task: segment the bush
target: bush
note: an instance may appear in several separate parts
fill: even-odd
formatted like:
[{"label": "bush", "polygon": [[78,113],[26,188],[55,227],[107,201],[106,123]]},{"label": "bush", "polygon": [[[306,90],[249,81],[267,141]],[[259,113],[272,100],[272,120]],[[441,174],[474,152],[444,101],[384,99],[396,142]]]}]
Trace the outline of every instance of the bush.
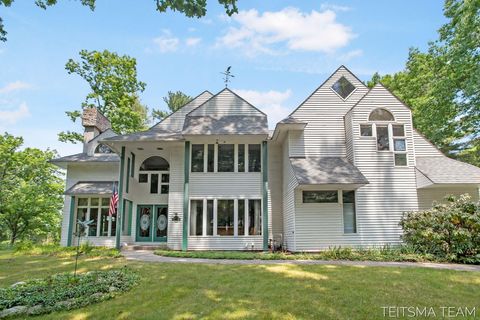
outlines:
[{"label": "bush", "polygon": [[95,271],[78,275],[75,277],[70,273],[57,274],[43,279],[39,279],[18,283],[6,288],[0,288],[0,315],[8,309],[14,308],[23,308],[22,313],[33,314],[42,314],[60,310],[69,310],[112,298],[117,294],[129,290],[138,280],[138,275],[129,269],[125,267],[117,270]]},{"label": "bush", "polygon": [[408,244],[414,247],[420,252],[427,254],[431,254],[439,258],[449,261],[467,263],[480,263],[480,202],[473,202],[468,195],[462,195],[459,197],[449,196],[445,198],[447,204],[435,204],[432,209],[423,211],[406,213],[400,223],[404,231],[403,240]]}]

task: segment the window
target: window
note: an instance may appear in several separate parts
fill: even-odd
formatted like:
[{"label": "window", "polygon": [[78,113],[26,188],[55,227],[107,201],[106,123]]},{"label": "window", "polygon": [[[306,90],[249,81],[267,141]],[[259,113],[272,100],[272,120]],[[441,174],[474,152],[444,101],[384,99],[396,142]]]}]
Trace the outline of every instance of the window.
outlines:
[{"label": "window", "polygon": [[[115,236],[116,218],[115,214],[111,217],[108,215],[110,202],[110,198],[89,197],[91,198],[78,198],[77,205],[77,215],[75,221],[87,221],[92,220],[92,222],[84,232],[85,235],[90,236]],[[78,223],[76,229],[78,234]]]},{"label": "window", "polygon": [[211,236],[213,235],[214,225],[214,201],[212,200],[207,200],[207,205],[206,230],[206,234],[207,236]]},{"label": "window", "polygon": [[158,156],[153,156],[148,158],[144,161],[140,167],[140,171],[169,171],[169,165],[167,161],[163,158]]},{"label": "window", "polygon": [[343,191],[343,215],[344,233],[356,233],[356,222],[355,201],[355,191]]},{"label": "window", "polygon": [[392,125],[392,130],[394,138],[395,137],[399,136],[401,137],[405,136],[404,127],[404,125]]},{"label": "window", "polygon": [[372,111],[369,116],[369,121],[393,121],[395,120],[392,114],[388,110],[380,108],[379,108]]},{"label": "window", "polygon": [[150,192],[151,194],[155,194],[158,193],[158,181],[159,177],[158,174],[151,174],[150,179]]},{"label": "window", "polygon": [[191,166],[191,171],[194,172],[203,172],[204,170],[204,145],[202,144],[193,144],[192,146],[192,150],[191,155],[192,153]]},{"label": "window", "polygon": [[[407,166],[407,158],[406,139],[404,138],[405,134],[404,126],[402,125],[392,125],[392,131],[394,139],[393,138],[394,152],[395,152],[394,157],[394,162],[395,166]],[[402,138],[396,138],[398,137],[404,137]]]},{"label": "window", "polygon": [[208,144],[207,151],[207,172],[214,172],[214,165],[215,149],[215,145],[213,144]]},{"label": "window", "polygon": [[373,136],[372,125],[368,124],[364,125],[360,125],[360,135],[363,136]]},{"label": "window", "polygon": [[219,144],[218,147],[218,172],[233,172],[234,170],[234,145],[232,144]]},{"label": "window", "polygon": [[[153,156],[148,158],[141,164],[140,169],[141,173],[139,173],[139,183],[148,183],[150,180],[150,193],[155,194],[159,193],[159,189],[161,194],[168,194],[169,190],[169,173],[164,174],[157,171],[169,171],[169,165],[167,161],[163,158],[158,156]],[[146,171],[153,171],[151,172],[144,172]]]},{"label": "window", "polygon": [[139,183],[147,183],[148,181],[148,174],[139,174]]},{"label": "window", "polygon": [[222,236],[234,236],[234,200],[217,200],[217,235]]},{"label": "window", "polygon": [[332,85],[332,89],[341,97],[345,100],[355,89],[355,87],[343,76]]},{"label": "window", "polygon": [[238,147],[238,166],[237,171],[240,172],[245,172],[245,145],[243,144],[239,144]]},{"label": "window", "polygon": [[302,193],[303,199],[303,203],[338,203],[338,192],[336,191],[303,191]]},{"label": "window", "polygon": [[407,157],[406,153],[396,153],[394,156],[395,166],[407,166]]},{"label": "window", "polygon": [[384,125],[386,126],[377,125],[376,127],[377,135],[377,150],[382,151],[388,151],[389,149],[389,139],[388,126]]},{"label": "window", "polygon": [[109,154],[113,153],[113,150],[109,147],[106,145],[102,144],[98,144],[94,152],[94,153],[101,154]]},{"label": "window", "polygon": [[249,200],[248,209],[248,234],[251,235],[261,235],[262,233],[262,225],[261,204],[261,200],[256,199],[254,200]]},{"label": "window", "polygon": [[190,217],[190,235],[193,236],[201,236],[203,233],[203,200],[191,200]]},{"label": "window", "polygon": [[261,172],[261,145],[259,144],[249,144],[248,147],[248,154],[249,172]]},{"label": "window", "polygon": [[406,151],[406,144],[405,139],[394,139],[394,151]]},{"label": "window", "polygon": [[161,194],[168,194],[169,190],[169,174],[161,174]]},{"label": "window", "polygon": [[238,209],[237,217],[238,235],[244,235],[245,233],[245,199],[240,199],[239,198],[237,207]]}]

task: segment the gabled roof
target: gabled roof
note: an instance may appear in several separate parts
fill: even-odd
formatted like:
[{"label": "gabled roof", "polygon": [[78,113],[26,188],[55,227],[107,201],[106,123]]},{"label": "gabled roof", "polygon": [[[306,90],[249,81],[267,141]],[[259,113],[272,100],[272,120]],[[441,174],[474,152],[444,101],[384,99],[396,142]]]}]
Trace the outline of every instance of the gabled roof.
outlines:
[{"label": "gabled roof", "polygon": [[80,181],[64,192],[66,195],[89,194],[112,194],[113,186],[118,181],[87,181],[89,182]]},{"label": "gabled roof", "polygon": [[480,168],[472,165],[449,158],[445,156],[437,156],[433,157],[416,157],[416,168],[427,178],[435,184],[480,184]]},{"label": "gabled roof", "polygon": [[290,158],[290,162],[292,166],[296,179],[300,185],[313,185],[336,184],[350,184],[359,185],[368,184],[368,181],[358,168],[357,168],[346,159],[339,157],[308,157],[304,158]]}]

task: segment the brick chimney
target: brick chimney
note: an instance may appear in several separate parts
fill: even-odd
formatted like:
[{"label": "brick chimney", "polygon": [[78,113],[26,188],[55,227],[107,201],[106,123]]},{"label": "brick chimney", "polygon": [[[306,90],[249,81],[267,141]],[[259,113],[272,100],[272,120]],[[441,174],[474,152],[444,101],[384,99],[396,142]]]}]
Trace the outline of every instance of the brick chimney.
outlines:
[{"label": "brick chimney", "polygon": [[111,128],[111,124],[109,120],[101,113],[94,107],[91,108],[84,108],[82,116],[82,124],[84,127],[84,152],[88,151],[87,150],[87,146],[88,142],[106,130]]}]

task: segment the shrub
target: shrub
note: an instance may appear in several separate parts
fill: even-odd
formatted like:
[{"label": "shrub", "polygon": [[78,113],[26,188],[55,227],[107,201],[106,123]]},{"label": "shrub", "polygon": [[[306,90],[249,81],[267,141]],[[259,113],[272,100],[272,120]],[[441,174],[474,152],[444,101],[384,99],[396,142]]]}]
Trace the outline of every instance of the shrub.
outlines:
[{"label": "shrub", "polygon": [[23,307],[25,313],[34,314],[41,314],[61,310],[69,310],[112,298],[117,294],[129,290],[138,280],[138,275],[129,269],[125,267],[121,269],[104,271],[94,271],[78,275],[75,277],[70,273],[57,274],[43,279],[37,279],[15,284],[7,288],[0,288],[0,313],[5,310],[16,307]]},{"label": "shrub", "polygon": [[448,261],[468,263],[480,263],[480,202],[473,202],[468,195],[462,195],[458,197],[448,196],[445,204],[438,203],[431,209],[423,211],[413,212],[409,212],[405,214],[400,223],[404,231],[403,240],[408,244],[414,247],[420,252],[427,254],[431,254],[437,257]]}]

